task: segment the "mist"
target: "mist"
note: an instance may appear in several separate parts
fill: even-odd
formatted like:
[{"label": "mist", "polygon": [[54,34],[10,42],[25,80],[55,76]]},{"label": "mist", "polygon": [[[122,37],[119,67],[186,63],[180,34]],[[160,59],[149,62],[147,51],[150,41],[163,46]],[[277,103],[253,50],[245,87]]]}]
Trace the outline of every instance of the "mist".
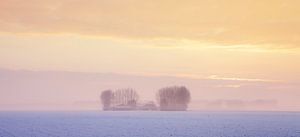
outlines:
[{"label": "mist", "polygon": [[[101,110],[102,106],[99,96],[103,90],[110,89],[126,88],[133,87],[139,95],[141,100],[155,100],[155,94],[160,88],[175,85],[184,85],[191,91],[191,98],[189,110],[261,110],[298,111],[300,104],[298,98],[300,93],[296,92],[297,88],[289,84],[280,84],[272,82],[235,81],[231,80],[201,79],[196,79],[184,77],[164,76],[154,76],[132,75],[125,74],[103,73],[70,72],[62,71],[37,71],[0,69],[0,110]],[[229,86],[225,85],[241,84],[241,87]],[[289,89],[283,87],[288,87]]]}]

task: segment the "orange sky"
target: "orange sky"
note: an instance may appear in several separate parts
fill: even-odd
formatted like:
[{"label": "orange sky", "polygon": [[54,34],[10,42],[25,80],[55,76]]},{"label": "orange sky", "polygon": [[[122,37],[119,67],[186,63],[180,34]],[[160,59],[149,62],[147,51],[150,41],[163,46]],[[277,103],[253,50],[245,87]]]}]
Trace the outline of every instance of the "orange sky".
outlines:
[{"label": "orange sky", "polygon": [[[300,51],[299,47],[300,41],[300,0],[201,0],[178,1],[166,0],[155,1],[145,0],[92,0],[88,1],[78,0],[0,0],[0,68],[12,70],[25,69],[23,70],[46,71],[51,70],[60,71],[112,73],[147,76],[171,76],[195,79],[205,79],[227,81],[235,81],[235,83],[216,85],[220,88],[243,91],[241,82],[260,82],[271,83],[277,95],[269,97],[263,96],[257,90],[253,94],[253,100],[265,98],[278,101],[280,107],[276,110],[300,110],[300,102],[295,98],[300,96]],[[215,91],[216,99],[222,100],[230,98]],[[200,95],[196,94],[195,100],[203,100]],[[254,90],[261,85],[253,84],[251,88]],[[247,100],[247,97],[237,97],[238,100]],[[13,102],[19,98],[13,98],[5,103]],[[2,96],[6,95],[6,91],[1,91]]]}]

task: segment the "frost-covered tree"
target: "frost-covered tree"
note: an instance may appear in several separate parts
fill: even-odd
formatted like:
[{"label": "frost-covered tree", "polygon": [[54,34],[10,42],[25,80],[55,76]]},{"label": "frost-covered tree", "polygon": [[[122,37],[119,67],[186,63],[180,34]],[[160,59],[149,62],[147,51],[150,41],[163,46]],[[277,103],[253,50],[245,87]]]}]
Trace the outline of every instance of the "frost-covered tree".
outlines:
[{"label": "frost-covered tree", "polygon": [[131,108],[131,109],[135,108],[138,101],[139,97],[137,93],[134,89],[130,88],[127,88],[123,89],[118,89],[114,91],[110,90],[106,90],[102,92],[100,97],[103,105],[103,110],[113,110],[120,109],[120,107],[127,107],[128,109]]},{"label": "frost-covered tree", "polygon": [[103,107],[103,110],[108,110],[110,108],[112,100],[113,94],[114,93],[110,90],[104,90],[106,91],[102,91],[101,96],[100,96]]},{"label": "frost-covered tree", "polygon": [[130,88],[127,88],[123,89],[117,89],[117,90],[113,92],[112,99],[113,104],[116,105],[121,105],[132,106],[136,106],[137,100],[138,102],[139,97],[137,93],[134,89]]},{"label": "frost-covered tree", "polygon": [[166,87],[159,90],[156,95],[157,102],[158,102],[160,106],[160,110],[170,110],[168,111],[177,110],[187,110],[188,104],[190,101],[190,93],[188,89],[186,87],[182,86],[174,86],[170,87]]}]

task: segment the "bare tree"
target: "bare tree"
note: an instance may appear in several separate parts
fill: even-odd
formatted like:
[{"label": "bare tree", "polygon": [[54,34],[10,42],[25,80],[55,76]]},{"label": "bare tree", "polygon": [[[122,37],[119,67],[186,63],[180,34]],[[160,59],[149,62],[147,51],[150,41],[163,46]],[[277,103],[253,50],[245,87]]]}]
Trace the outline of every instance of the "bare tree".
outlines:
[{"label": "bare tree", "polygon": [[161,110],[186,110],[190,101],[190,93],[188,89],[186,87],[182,86],[174,86],[170,87],[166,87],[159,90],[156,95],[156,98]]},{"label": "bare tree", "polygon": [[130,88],[127,88],[123,89],[118,89],[113,92],[112,97],[113,106],[123,105],[124,106],[136,106],[137,100],[138,102],[139,97],[137,93],[134,89]]},{"label": "bare tree", "polygon": [[100,98],[101,98],[101,101],[103,105],[103,110],[108,110],[109,109],[111,105],[112,97],[113,94],[111,90],[104,90],[106,91],[102,91]]}]

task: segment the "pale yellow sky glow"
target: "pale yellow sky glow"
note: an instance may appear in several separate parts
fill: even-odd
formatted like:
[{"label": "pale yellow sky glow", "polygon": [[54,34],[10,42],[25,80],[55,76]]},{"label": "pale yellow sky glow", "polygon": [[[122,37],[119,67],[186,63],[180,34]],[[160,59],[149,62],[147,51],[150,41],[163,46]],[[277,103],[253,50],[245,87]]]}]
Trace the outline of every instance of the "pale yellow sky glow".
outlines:
[{"label": "pale yellow sky glow", "polygon": [[[205,107],[202,105],[217,101],[225,103],[229,100],[241,100],[248,103],[257,100],[265,100],[268,105],[261,107],[251,105],[248,110],[277,110],[300,111],[300,58],[300,0],[187,0],[183,1],[161,0],[92,0],[88,1],[78,0],[0,0],[0,68],[11,71],[20,70],[30,70],[37,73],[45,73],[49,71],[64,71],[88,73],[119,74],[124,74],[132,76],[153,77],[177,77],[164,84],[183,84],[190,85],[192,89],[201,91],[193,91],[194,108],[207,109],[220,109]],[[14,104],[12,109],[35,109],[29,105],[24,107],[13,103],[19,100],[38,104],[39,100],[32,100],[11,96],[3,87],[0,91],[1,97],[6,99],[0,103],[0,109],[10,109],[6,104]],[[84,86],[74,94],[85,97],[83,100],[97,100],[99,92],[85,93]],[[141,82],[137,89],[143,90],[143,85],[146,91],[141,91],[142,96],[148,96],[153,89],[153,95],[157,87],[149,88],[151,84]],[[112,82],[116,87],[129,86],[136,86],[133,82],[128,84]],[[73,100],[61,101],[66,104],[82,100],[74,97]],[[25,93],[16,89],[16,92],[26,94],[36,94],[31,92]],[[99,85],[99,89],[110,88],[109,86],[103,86]],[[15,85],[13,81],[7,84]],[[200,84],[204,80],[206,84]],[[220,108],[226,110],[232,108]],[[36,96],[34,99],[43,97]],[[182,79],[182,83],[177,78]]]}]

